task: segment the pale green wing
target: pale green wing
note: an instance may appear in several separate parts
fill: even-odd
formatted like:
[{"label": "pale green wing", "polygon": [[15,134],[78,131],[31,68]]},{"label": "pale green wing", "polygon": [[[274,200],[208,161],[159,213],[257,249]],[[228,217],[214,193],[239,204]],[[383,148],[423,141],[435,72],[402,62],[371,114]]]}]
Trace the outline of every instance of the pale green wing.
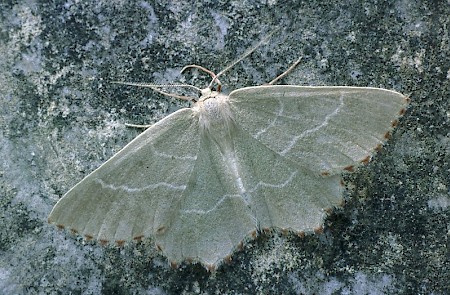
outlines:
[{"label": "pale green wing", "polygon": [[244,88],[234,91],[229,95],[230,103],[236,122],[256,139],[280,155],[313,171],[325,175],[340,173],[345,166],[349,169],[360,161],[367,161],[374,150],[384,142],[387,133],[392,127],[406,103],[405,97],[399,93],[383,89],[359,87],[310,87],[281,85]]},{"label": "pale green wing", "polygon": [[193,171],[199,148],[198,120],[194,120],[192,109],[182,109],[154,124],[96,170],[87,176],[60,199],[53,209],[49,217],[50,222],[77,232],[88,238],[93,238],[103,241],[117,241],[121,242],[146,236],[153,236],[157,233],[164,232],[171,224],[178,214],[177,205],[186,188],[188,182]]},{"label": "pale green wing", "polygon": [[171,227],[164,233],[157,236],[157,240],[163,251],[173,263],[179,263],[186,259],[200,262],[213,268],[227,256],[231,254],[234,248],[256,229],[257,223],[250,209],[240,194],[239,187],[232,172],[229,168],[229,163],[221,152],[219,146],[208,136],[202,135],[199,153],[194,169],[178,207],[179,214]]},{"label": "pale green wing", "polygon": [[221,148],[208,135],[202,136],[200,148],[195,168],[179,205],[179,214],[171,228],[157,237],[160,246],[171,261],[178,263],[186,259],[200,262],[213,268],[232,252],[241,242],[255,233],[257,229],[273,227],[298,231],[312,230],[322,225],[325,214],[323,208],[330,208],[342,200],[338,176],[323,178],[285,159],[252,137],[238,126],[234,126],[230,137],[221,141],[232,148],[228,150]]},{"label": "pale green wing", "polygon": [[246,131],[238,127],[234,142],[235,153],[242,182],[245,189],[245,194],[258,222],[258,227],[262,229],[271,228],[287,229],[299,232],[312,230],[322,226],[325,213],[324,209],[333,207],[340,203],[342,199],[340,180],[338,175],[324,177],[311,172],[309,168],[285,158],[254,138]]}]

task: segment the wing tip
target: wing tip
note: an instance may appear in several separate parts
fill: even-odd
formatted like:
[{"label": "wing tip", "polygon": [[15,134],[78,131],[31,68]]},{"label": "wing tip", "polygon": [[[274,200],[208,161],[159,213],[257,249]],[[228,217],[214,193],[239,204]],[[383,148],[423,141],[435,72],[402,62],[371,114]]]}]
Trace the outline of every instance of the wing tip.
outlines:
[{"label": "wing tip", "polygon": [[[392,139],[393,133],[396,127],[398,127],[399,123],[399,118],[396,118],[390,122],[390,129],[384,133],[381,141],[374,147],[373,148],[372,152],[368,152],[368,154],[364,157],[362,159],[358,160],[356,165],[350,165],[340,168],[343,170],[347,172],[354,172],[359,165],[358,164],[366,165],[370,163],[373,158],[373,154],[374,155],[382,150],[387,142]],[[333,173],[325,170],[320,173],[321,176],[328,176]],[[400,116],[404,114],[406,110],[404,107],[400,112],[399,114]]]}]

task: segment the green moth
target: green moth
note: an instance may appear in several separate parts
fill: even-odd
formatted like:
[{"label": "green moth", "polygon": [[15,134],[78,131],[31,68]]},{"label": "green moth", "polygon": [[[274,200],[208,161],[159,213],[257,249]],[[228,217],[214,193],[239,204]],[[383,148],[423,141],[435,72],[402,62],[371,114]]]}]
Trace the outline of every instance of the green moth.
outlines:
[{"label": "green moth", "polygon": [[360,163],[367,163],[372,155],[383,143],[405,109],[406,97],[399,93],[384,89],[360,87],[308,87],[288,85],[268,85],[238,89],[227,95],[213,90],[211,85],[219,83],[216,75],[208,71],[213,78],[209,87],[200,91],[202,95],[191,108],[180,109],[148,128],[120,151],[76,185],[61,198],[50,213],[49,222],[76,232],[88,239],[96,239],[103,243],[112,242],[119,243],[150,237],[171,263],[176,265],[184,261],[199,262],[212,271],[225,259],[230,258],[236,247],[259,232],[274,228],[301,233],[321,228],[327,209],[342,203],[341,173]]}]

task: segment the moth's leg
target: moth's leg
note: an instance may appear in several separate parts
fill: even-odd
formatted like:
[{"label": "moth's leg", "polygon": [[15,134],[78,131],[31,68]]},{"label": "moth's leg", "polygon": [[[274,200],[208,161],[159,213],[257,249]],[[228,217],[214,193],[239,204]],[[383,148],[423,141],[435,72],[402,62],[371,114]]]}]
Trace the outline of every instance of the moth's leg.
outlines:
[{"label": "moth's leg", "polygon": [[252,53],[259,47],[270,39],[274,33],[278,32],[281,28],[276,28],[273,30],[266,36],[254,46],[248,49],[238,58],[234,61],[228,65],[221,71],[217,74],[215,79],[210,83],[210,87],[212,85],[217,78],[227,71],[239,62],[248,56]]},{"label": "moth's leg", "polygon": [[302,58],[303,57],[300,57],[285,71],[274,79],[267,84],[272,85],[279,80],[285,76],[293,70],[300,62]]},{"label": "moth's leg", "polygon": [[125,126],[129,127],[142,129],[146,129],[152,126],[152,124],[147,125],[143,125],[135,124],[125,123]]}]

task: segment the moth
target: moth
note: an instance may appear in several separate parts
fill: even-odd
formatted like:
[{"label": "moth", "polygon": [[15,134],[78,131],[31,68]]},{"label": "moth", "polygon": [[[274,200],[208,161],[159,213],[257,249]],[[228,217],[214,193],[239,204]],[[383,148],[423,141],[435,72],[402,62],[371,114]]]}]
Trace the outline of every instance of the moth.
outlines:
[{"label": "moth", "polygon": [[[198,262],[213,271],[222,261],[230,258],[234,250],[245,241],[256,236],[257,232],[277,229],[290,231],[301,234],[321,227],[327,210],[343,201],[341,175],[343,171],[351,171],[360,163],[368,163],[373,153],[380,148],[404,111],[407,99],[404,95],[390,90],[366,87],[273,85],[275,80],[267,85],[237,89],[226,95],[212,87],[220,85],[219,76],[229,68],[217,74],[199,66],[191,65],[210,74],[212,78],[210,85],[200,91],[201,95],[191,107],[178,110],[148,128],[111,158],[67,192],[55,205],[48,218],[49,222],[77,233],[88,239],[96,239],[102,243],[114,242],[121,245],[129,241],[151,238],[173,266],[186,261]],[[146,85],[160,92],[155,85]],[[245,55],[231,65],[240,61]]]}]

